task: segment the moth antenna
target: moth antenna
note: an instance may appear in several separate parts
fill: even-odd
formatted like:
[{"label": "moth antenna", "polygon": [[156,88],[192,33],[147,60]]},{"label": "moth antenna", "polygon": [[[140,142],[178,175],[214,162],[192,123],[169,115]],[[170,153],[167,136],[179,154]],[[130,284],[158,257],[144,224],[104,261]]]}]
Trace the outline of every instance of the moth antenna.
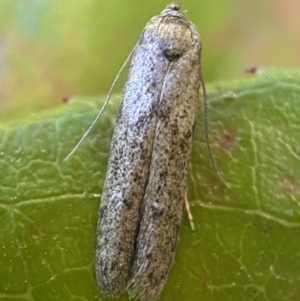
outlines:
[{"label": "moth antenna", "polygon": [[201,72],[201,76],[200,79],[202,87],[204,104],[204,118],[205,136],[206,142],[209,155],[213,168],[218,177],[225,186],[229,188],[230,186],[223,178],[217,166],[214,158],[212,152],[209,137],[208,115],[208,103],[205,85],[203,77]]},{"label": "moth antenna", "polygon": [[79,147],[80,145],[90,132],[94,126],[101,116],[105,109],[111,97],[111,95],[119,78],[121,74],[125,68],[137,46],[135,46],[129,55],[126,59],[113,82],[113,83],[110,89],[103,105],[96,117],[93,121],[92,123],[83,135],[79,141],[69,154],[67,155],[63,161],[65,161],[69,159],[75,152]]}]

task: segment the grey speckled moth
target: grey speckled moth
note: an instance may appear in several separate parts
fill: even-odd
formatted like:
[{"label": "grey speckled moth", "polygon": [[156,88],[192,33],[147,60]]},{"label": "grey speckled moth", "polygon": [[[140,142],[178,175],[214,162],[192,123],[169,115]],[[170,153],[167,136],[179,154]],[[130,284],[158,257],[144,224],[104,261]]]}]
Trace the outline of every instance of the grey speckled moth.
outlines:
[{"label": "grey speckled moth", "polygon": [[138,42],[131,55],[130,67],[112,140],[109,160],[99,213],[97,229],[96,272],[98,286],[104,295],[112,297],[117,296],[127,290],[131,298],[135,297],[146,301],[155,300],[159,295],[167,278],[174,256],[184,203],[188,168],[192,146],[192,140],[201,80],[200,65],[201,44],[199,35],[194,25],[189,22],[177,4],[170,4],[160,14],[149,21],[142,33]]}]

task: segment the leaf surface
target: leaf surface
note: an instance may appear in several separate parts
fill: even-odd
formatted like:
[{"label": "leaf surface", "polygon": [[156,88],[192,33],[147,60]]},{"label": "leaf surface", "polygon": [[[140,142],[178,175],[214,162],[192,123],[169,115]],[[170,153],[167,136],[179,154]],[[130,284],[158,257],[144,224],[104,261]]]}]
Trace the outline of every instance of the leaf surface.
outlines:
[{"label": "leaf surface", "polygon": [[[244,80],[216,83],[208,87],[210,107],[209,112],[209,134],[213,153],[220,171],[230,188],[225,187],[213,171],[206,147],[201,103],[196,128],[188,184],[188,194],[196,230],[191,232],[186,213],[184,213],[176,257],[160,300],[254,301],[296,301],[300,293],[300,210],[300,109],[300,70],[265,69],[260,74]],[[69,160],[63,161],[84,133],[101,107],[101,99],[75,99],[57,109],[33,115],[26,119],[0,125],[0,300],[14,301],[83,300],[104,300],[95,284],[94,260],[97,216],[108,156],[114,121],[116,117],[120,99],[117,95],[112,101],[92,132]],[[127,296],[122,296],[121,300],[127,300]]]}]

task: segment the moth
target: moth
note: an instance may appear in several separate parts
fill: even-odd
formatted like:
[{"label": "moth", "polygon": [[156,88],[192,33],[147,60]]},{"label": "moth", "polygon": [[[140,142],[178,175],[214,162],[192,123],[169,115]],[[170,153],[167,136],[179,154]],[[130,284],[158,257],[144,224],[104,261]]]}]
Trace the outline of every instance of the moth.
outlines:
[{"label": "moth", "polygon": [[149,21],[143,31],[130,57],[130,66],[112,139],[109,159],[98,218],[96,256],[96,273],[97,283],[104,296],[116,297],[127,290],[130,298],[138,298],[145,301],[150,301],[158,298],[166,280],[173,261],[185,198],[187,176],[192,146],[193,131],[196,118],[200,86],[202,81],[200,63],[201,43],[199,35],[194,25],[187,20],[185,13],[181,11],[179,5],[171,3],[160,14]]}]

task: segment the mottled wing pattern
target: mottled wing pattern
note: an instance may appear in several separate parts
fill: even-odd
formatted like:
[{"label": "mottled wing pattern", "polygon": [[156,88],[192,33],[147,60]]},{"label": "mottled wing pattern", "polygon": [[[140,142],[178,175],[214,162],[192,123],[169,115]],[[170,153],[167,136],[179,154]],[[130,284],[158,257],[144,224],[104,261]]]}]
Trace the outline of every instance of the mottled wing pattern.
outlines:
[{"label": "mottled wing pattern", "polygon": [[176,244],[184,202],[188,167],[192,146],[192,136],[196,115],[200,84],[200,45],[198,33],[187,21],[170,17],[160,22],[158,33],[163,47],[162,51],[168,54],[170,65],[169,71],[166,75],[160,101],[156,103],[157,119],[149,169],[149,175],[141,210],[141,221],[136,246],[130,290],[130,297],[138,296],[142,300],[153,300],[157,298],[165,282],[174,257]]},{"label": "mottled wing pattern", "polygon": [[[157,120],[157,114],[155,110],[162,88],[163,80],[167,71],[167,64],[158,46],[159,40],[146,32],[142,34],[132,58],[129,72],[112,140],[108,167],[100,206],[97,232],[96,265],[97,282],[102,292],[109,296],[118,295],[125,290],[131,271],[136,238],[139,225],[139,212],[149,174],[149,168]],[[161,70],[155,73],[150,70]]]},{"label": "mottled wing pattern", "polygon": [[128,282],[129,295],[147,301],[157,298],[164,284],[173,260],[183,207],[188,167],[192,145],[192,135],[196,114],[200,83],[200,52],[201,48],[199,35],[193,25],[189,23],[177,5],[169,5],[159,16],[152,19],[145,28],[133,54],[113,137],[108,166],[100,207],[97,231],[96,268],[97,282],[102,292],[108,296],[116,296],[125,291]]}]

